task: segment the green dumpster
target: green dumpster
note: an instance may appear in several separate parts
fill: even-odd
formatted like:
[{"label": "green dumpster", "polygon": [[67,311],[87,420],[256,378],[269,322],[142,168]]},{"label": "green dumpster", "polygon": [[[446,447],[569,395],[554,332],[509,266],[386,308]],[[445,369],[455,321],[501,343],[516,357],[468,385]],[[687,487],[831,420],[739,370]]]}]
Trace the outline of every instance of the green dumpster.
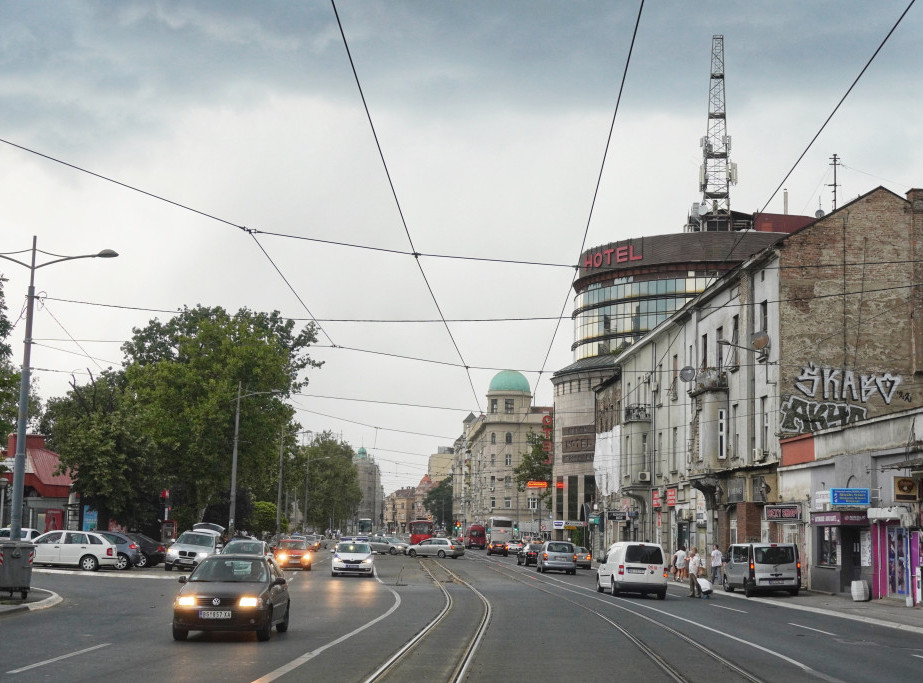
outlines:
[{"label": "green dumpster", "polygon": [[27,597],[30,587],[35,548],[35,544],[14,541],[0,543],[0,593],[8,592],[11,598],[15,592],[19,592],[24,601]]}]

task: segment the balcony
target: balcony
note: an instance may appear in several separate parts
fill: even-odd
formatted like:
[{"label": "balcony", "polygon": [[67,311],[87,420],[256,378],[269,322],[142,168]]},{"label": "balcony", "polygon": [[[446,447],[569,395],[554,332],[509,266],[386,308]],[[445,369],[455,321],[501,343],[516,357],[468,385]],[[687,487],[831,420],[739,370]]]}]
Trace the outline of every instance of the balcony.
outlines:
[{"label": "balcony", "polygon": [[650,404],[633,404],[626,407],[624,413],[624,423],[637,422],[651,422],[651,408]]},{"label": "balcony", "polygon": [[701,369],[697,372],[691,389],[689,391],[690,395],[711,391],[725,391],[728,389],[727,378],[727,374],[723,368],[716,368],[711,367]]}]

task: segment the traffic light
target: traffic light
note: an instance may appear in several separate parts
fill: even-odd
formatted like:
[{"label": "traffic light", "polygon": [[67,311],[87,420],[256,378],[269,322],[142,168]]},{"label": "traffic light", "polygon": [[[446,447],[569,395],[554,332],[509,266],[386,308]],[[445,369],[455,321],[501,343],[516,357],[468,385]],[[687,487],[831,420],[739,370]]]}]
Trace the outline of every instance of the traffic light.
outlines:
[{"label": "traffic light", "polygon": [[514,532],[518,534],[519,530],[519,528],[518,521],[514,523]]}]

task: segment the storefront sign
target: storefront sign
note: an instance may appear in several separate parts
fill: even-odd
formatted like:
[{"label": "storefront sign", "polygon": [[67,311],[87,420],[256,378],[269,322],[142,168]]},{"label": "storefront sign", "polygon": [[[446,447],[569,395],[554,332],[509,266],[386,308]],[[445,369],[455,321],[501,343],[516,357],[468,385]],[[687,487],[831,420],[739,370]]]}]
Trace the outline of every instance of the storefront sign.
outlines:
[{"label": "storefront sign", "polygon": [[553,416],[550,414],[545,414],[542,419],[542,449],[547,455],[545,463],[549,464],[553,462]]},{"label": "storefront sign", "polygon": [[859,506],[866,506],[870,505],[870,489],[858,488],[834,488],[830,490],[830,505]]},{"label": "storefront sign", "polygon": [[666,491],[666,501],[668,506],[675,506],[677,503],[677,488],[667,488]]},{"label": "storefront sign", "polygon": [[652,507],[657,508],[661,507],[661,501],[660,490],[655,487],[652,491]]},{"label": "storefront sign", "polygon": [[919,486],[917,481],[908,477],[894,477],[894,501],[916,502],[919,498]]},{"label": "storefront sign", "polygon": [[865,526],[869,523],[866,511],[838,511],[836,512],[811,512],[811,524],[815,526]]},{"label": "storefront sign", "polygon": [[610,521],[626,521],[628,518],[628,512],[619,510],[607,510],[607,519]]},{"label": "storefront sign", "polygon": [[783,505],[768,505],[764,507],[766,516],[766,520],[770,521],[793,522],[802,520],[802,509],[800,504],[787,504]]},{"label": "storefront sign", "polygon": [[589,269],[610,266],[614,264],[640,260],[643,258],[639,247],[637,254],[634,244],[629,244],[610,247],[593,252],[587,252],[583,258],[583,267]]}]

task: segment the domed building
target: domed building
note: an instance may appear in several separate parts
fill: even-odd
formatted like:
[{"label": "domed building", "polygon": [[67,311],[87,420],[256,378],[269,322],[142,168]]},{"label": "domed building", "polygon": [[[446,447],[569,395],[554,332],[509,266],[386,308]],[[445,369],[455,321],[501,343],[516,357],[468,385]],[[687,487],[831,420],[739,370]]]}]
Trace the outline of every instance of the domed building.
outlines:
[{"label": "domed building", "polygon": [[464,421],[464,434],[457,442],[453,468],[453,518],[465,528],[475,522],[485,522],[492,516],[510,517],[521,533],[530,533],[533,527],[538,531],[538,501],[531,491],[517,491],[514,471],[521,463],[523,455],[531,450],[529,433],[542,437],[543,420],[548,421],[553,411],[551,407],[533,407],[531,387],[523,374],[513,370],[503,370],[493,377],[487,390],[487,413],[476,417],[472,414]]}]

